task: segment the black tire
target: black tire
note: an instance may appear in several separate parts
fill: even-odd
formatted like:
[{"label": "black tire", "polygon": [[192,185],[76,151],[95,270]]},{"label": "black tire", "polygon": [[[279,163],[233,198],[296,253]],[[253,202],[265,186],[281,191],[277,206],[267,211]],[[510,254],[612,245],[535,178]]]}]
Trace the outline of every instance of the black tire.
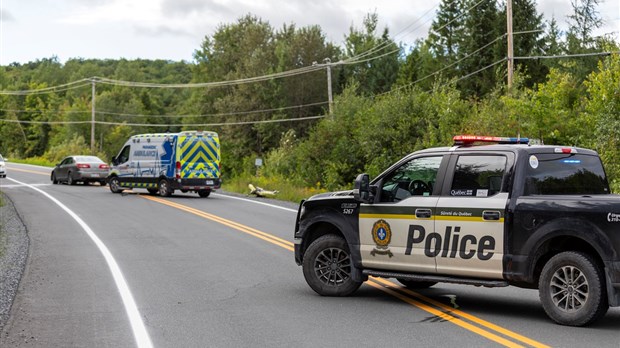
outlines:
[{"label": "black tire", "polygon": [[309,246],[304,255],[303,262],[303,273],[306,280],[309,285],[314,291],[323,296],[347,296],[353,293],[361,286],[362,282],[354,281],[351,277],[352,268],[349,248],[346,242],[342,237],[330,234],[331,235],[325,235],[317,239]]},{"label": "black tire", "polygon": [[112,193],[120,193],[124,190],[123,189],[121,186],[120,181],[118,177],[114,176],[109,179],[109,187]]},{"label": "black tire", "polygon": [[212,190],[199,190],[198,193],[199,196],[203,198],[207,198],[210,195],[211,191]]},{"label": "black tire", "polygon": [[156,188],[147,188],[148,193],[151,195],[157,195],[159,192],[160,191]]},{"label": "black tire", "polygon": [[99,182],[100,186],[106,186],[106,181],[104,180],[100,180]]},{"label": "black tire", "polygon": [[70,185],[75,185],[76,183],[73,178],[71,172],[68,172],[67,180],[67,184]]},{"label": "black tire", "polygon": [[59,182],[56,178],[56,176],[54,172],[52,172],[51,177],[52,184],[58,184]]},{"label": "black tire", "polygon": [[551,258],[545,265],[542,271],[539,282],[539,296],[544,309],[548,316],[558,324],[570,326],[584,326],[590,324],[604,315],[609,308],[603,272],[601,268],[591,256],[585,253],[569,251],[560,253]]},{"label": "black tire", "polygon": [[397,278],[397,279],[401,284],[410,289],[425,289],[433,286],[438,283],[437,282],[427,281],[417,281],[406,279]]},{"label": "black tire", "polygon": [[164,179],[161,179],[158,186],[159,195],[162,197],[168,197],[172,195],[173,191],[171,188],[169,183],[168,180]]}]

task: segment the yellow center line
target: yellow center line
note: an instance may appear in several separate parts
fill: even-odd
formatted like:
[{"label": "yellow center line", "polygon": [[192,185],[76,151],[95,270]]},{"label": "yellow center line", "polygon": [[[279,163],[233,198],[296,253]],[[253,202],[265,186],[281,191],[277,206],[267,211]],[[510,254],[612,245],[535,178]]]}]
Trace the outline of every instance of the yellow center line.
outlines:
[{"label": "yellow center line", "polygon": [[11,171],[17,171],[21,172],[37,174],[42,175],[50,175],[50,173],[45,173],[38,171],[29,170],[17,168],[10,167]]},{"label": "yellow center line", "polygon": [[294,251],[294,244],[286,240],[252,228],[233,221],[216,216],[190,207],[159,198],[150,196],[144,196],[140,195],[140,197],[176,208],[205,218],[222,224],[253,236],[284,248],[290,251]]},{"label": "yellow center line", "polygon": [[[465,319],[503,335],[524,343],[530,346],[540,348],[548,348],[548,346],[536,341],[462,311],[448,306],[413,291],[399,286],[394,283],[384,279],[372,277],[365,283],[370,285],[422,310],[446,320],[454,324],[507,347],[523,347],[520,345],[461,319]],[[255,229],[236,222],[183,205],[156,197],[140,195],[140,197],[175,208],[179,209],[204,218],[214,221],[284,248],[290,251],[294,250],[292,243],[283,239]],[[416,298],[443,310],[437,309],[411,298]]]},{"label": "yellow center line", "polygon": [[448,313],[438,310],[415,300],[400,293],[383,286],[376,282],[376,277],[366,283],[403,301],[438,317],[446,320],[453,324],[480,335],[488,339],[496,342],[507,347],[523,347],[523,346],[513,342],[487,331],[473,325],[453,316]]},{"label": "yellow center line", "polygon": [[479,318],[472,315],[446,305],[406,288],[401,287],[394,283],[385,279],[372,277],[374,281],[384,284],[386,286],[397,289],[410,295],[442,309],[450,312],[493,330],[504,335],[523,342],[531,346],[539,348],[550,348],[548,346],[524,336],[521,335]]}]

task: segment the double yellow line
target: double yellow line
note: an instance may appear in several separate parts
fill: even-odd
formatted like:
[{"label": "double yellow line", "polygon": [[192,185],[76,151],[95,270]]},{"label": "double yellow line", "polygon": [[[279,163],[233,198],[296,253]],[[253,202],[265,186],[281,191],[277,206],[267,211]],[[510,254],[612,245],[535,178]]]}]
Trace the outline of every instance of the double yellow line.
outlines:
[{"label": "double yellow line", "polygon": [[[529,338],[444,304],[382,278],[370,277],[367,284],[439,318],[477,334],[506,347],[523,347],[527,346],[540,348],[544,348],[548,346]],[[161,198],[152,196],[140,195],[140,197],[178,209],[219,223],[281,247],[290,251],[294,250],[293,243],[269,234],[230,220]]]},{"label": "double yellow line", "polygon": [[197,209],[193,208],[167,200],[153,196],[140,195],[140,197],[188,212],[195,215],[214,221],[237,230],[263,240],[279,246],[290,251],[294,251],[294,244],[291,242],[244,225],[218,216],[201,211]]}]

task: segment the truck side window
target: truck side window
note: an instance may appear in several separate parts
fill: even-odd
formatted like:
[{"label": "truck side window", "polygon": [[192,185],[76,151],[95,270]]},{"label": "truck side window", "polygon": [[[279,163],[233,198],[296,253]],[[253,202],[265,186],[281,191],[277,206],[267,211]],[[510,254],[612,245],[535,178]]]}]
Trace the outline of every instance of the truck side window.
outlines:
[{"label": "truck side window", "polygon": [[463,155],[458,158],[450,193],[451,196],[460,196],[483,197],[491,196],[500,192],[503,178],[506,168],[507,160],[505,156],[497,155]]},{"label": "truck side window", "polygon": [[422,157],[413,159],[405,163],[396,169],[382,180],[380,198],[380,202],[396,202],[412,196],[431,196],[436,179],[438,170],[442,160],[442,156],[434,156],[432,157]]},{"label": "truck side window", "polygon": [[126,162],[129,160],[130,150],[130,146],[128,145],[124,147],[117,158],[118,165]]},{"label": "truck side window", "polygon": [[603,166],[599,157],[590,155],[580,154],[571,154],[544,153],[530,155],[530,162],[527,168],[527,177],[525,183],[524,195],[575,195],[606,194],[610,193],[609,187]]}]

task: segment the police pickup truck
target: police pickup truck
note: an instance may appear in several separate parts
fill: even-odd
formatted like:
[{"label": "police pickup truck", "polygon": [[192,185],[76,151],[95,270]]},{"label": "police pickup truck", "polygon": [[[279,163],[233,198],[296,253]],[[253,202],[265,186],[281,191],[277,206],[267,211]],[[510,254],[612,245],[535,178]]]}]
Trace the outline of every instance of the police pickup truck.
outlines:
[{"label": "police pickup truck", "polygon": [[620,196],[611,193],[602,162],[595,151],[581,148],[530,144],[527,138],[454,136],[455,146],[417,151],[403,158],[370,182],[368,174],[359,174],[352,191],[318,194],[300,203],[295,230],[295,259],[310,287],[322,296],[346,296],[352,294],[369,276],[394,278],[410,289],[427,288],[441,282],[490,287],[514,286],[539,290],[540,301],[547,315],[558,324],[574,326],[588,325],[604,315],[610,306],[620,306]]}]

